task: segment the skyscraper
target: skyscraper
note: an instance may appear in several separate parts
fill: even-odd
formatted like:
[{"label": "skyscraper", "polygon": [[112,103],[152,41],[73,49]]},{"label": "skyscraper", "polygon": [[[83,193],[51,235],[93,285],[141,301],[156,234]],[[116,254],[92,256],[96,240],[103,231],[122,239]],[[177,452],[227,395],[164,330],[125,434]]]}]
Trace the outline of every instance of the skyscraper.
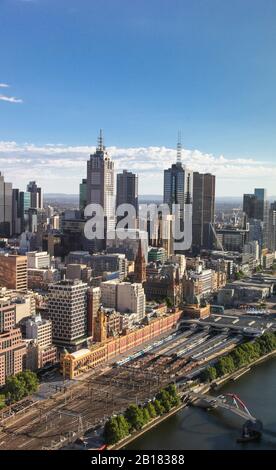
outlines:
[{"label": "skyscraper", "polygon": [[[261,246],[263,248],[267,248],[269,240],[269,203],[267,199],[267,191],[263,188],[255,188],[254,194],[245,194],[243,201],[243,210],[247,217],[251,225],[256,225],[256,220],[258,227],[262,226],[262,232],[261,239],[262,239]],[[261,226],[259,222],[262,222]],[[258,241],[260,240],[259,236]]]},{"label": "skyscraper", "polygon": [[243,203],[243,210],[249,219],[255,219],[265,221],[267,214],[268,209],[267,194],[266,190],[263,188],[255,188],[254,194],[244,194]]},{"label": "skyscraper", "polygon": [[20,204],[20,193],[19,189],[12,189],[12,235],[20,235],[21,233],[21,223]]},{"label": "skyscraper", "polygon": [[79,186],[79,208],[82,212],[84,210],[87,204],[87,181],[86,179],[82,179],[82,181]]},{"label": "skyscraper", "polygon": [[21,227],[21,232],[28,231],[28,223],[29,219],[28,212],[31,207],[31,193],[27,191],[28,192],[26,192],[21,191],[19,195],[19,207],[20,211]]},{"label": "skyscraper", "polygon": [[164,203],[168,205],[172,214],[173,210],[173,205],[179,205],[179,207],[176,215],[179,220],[180,224],[180,230],[183,231],[185,215],[185,204],[192,204],[193,188],[193,172],[187,168],[182,164],[181,153],[181,144],[180,137],[177,146],[177,159],[176,163],[172,164],[171,168],[164,170],[164,195],[163,199]]},{"label": "skyscraper", "polygon": [[49,285],[48,308],[49,317],[52,321],[53,331],[53,342],[57,345],[68,347],[74,349],[74,350],[86,340],[87,334],[87,284],[77,280],[68,280],[57,282],[59,283]]},{"label": "skyscraper", "polygon": [[265,221],[266,214],[267,208],[267,193],[266,189],[262,188],[255,188],[254,193],[256,200],[255,215],[254,219],[255,218],[259,220]]},{"label": "skyscraper", "polygon": [[4,182],[4,176],[0,173],[0,236],[5,237],[10,237],[12,233],[12,184]]},{"label": "skyscraper", "polygon": [[90,158],[87,162],[87,204],[97,204],[101,206],[103,210],[105,219],[105,228],[106,232],[115,228],[115,207],[114,184],[114,163],[108,154],[104,145],[102,131],[101,129],[98,141],[98,145],[94,154],[90,154]]},{"label": "skyscraper", "polygon": [[117,186],[116,205],[117,209],[121,204],[128,204],[132,206],[135,210],[136,216],[131,222],[129,228],[136,228],[136,222],[138,215],[138,176],[135,174],[124,169],[123,172],[117,174]]},{"label": "skyscraper", "polygon": [[246,215],[248,219],[253,219],[255,218],[256,210],[256,198],[255,194],[244,194],[243,199],[243,211]]},{"label": "skyscraper", "polygon": [[43,209],[43,202],[42,189],[39,187],[37,185],[35,181],[31,181],[27,186],[27,192],[31,193],[30,194],[30,207],[34,209]]},{"label": "skyscraper", "polygon": [[269,232],[268,243],[268,247],[272,252],[276,251],[276,201],[271,204],[269,212],[269,227],[268,234]]},{"label": "skyscraper", "polygon": [[193,174],[193,250],[197,253],[199,253],[201,249],[210,249],[212,244],[212,233],[211,226],[214,222],[215,206],[215,187],[216,179],[214,175],[208,174],[201,174],[195,171]]}]

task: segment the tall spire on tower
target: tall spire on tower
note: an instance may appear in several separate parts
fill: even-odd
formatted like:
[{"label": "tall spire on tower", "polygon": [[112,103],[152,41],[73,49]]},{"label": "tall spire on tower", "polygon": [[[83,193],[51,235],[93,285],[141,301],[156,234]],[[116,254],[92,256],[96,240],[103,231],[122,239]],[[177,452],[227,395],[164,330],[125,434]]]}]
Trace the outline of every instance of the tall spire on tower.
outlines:
[{"label": "tall spire on tower", "polygon": [[135,260],[135,274],[134,278],[135,282],[143,284],[146,280],[146,261],[143,252],[142,242],[140,238],[137,252]]},{"label": "tall spire on tower", "polygon": [[181,136],[181,132],[179,129],[178,133],[177,150],[177,163],[181,163],[182,161],[182,147]]},{"label": "tall spire on tower", "polygon": [[98,145],[97,149],[103,151],[105,149],[104,142],[103,131],[101,128],[100,131],[98,139]]}]

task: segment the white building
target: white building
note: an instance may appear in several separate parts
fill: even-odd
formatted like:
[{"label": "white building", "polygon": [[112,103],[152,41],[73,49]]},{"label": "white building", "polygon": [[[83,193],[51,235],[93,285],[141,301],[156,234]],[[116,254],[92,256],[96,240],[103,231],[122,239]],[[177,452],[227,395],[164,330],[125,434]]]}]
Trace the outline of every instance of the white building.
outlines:
[{"label": "white building", "polygon": [[243,253],[253,255],[254,257],[254,259],[257,263],[260,259],[260,246],[258,242],[258,241],[254,240],[256,241],[251,241],[244,245],[243,252]]},{"label": "white building", "polygon": [[102,298],[102,302],[103,306],[109,308],[113,308],[121,313],[133,313],[137,314],[138,319],[141,321],[145,315],[145,310],[146,302],[144,290],[141,283],[133,283],[125,282],[119,283],[115,281],[107,281],[102,283],[101,284]]},{"label": "white building", "polygon": [[35,339],[38,345],[43,348],[52,345],[52,323],[50,320],[42,319],[40,315],[35,316],[30,319],[26,320],[26,339]]},{"label": "white building", "polygon": [[27,263],[28,268],[40,269],[43,268],[49,268],[50,266],[50,256],[47,252],[43,251],[45,252],[32,251],[27,253]]}]

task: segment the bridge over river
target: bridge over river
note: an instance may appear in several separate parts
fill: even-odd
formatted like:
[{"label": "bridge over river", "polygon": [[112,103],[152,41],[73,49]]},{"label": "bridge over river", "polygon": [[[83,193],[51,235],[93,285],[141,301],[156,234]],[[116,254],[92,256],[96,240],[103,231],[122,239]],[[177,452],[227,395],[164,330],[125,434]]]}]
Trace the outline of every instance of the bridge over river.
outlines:
[{"label": "bridge over river", "polygon": [[213,396],[201,393],[191,391],[186,395],[184,395],[183,400],[191,403],[195,406],[197,406],[209,409],[216,408],[220,408],[228,411],[240,417],[245,421],[242,428],[242,439],[250,439],[259,437],[262,433],[262,422],[252,415],[245,404],[236,394],[230,393],[224,394],[226,395]]}]

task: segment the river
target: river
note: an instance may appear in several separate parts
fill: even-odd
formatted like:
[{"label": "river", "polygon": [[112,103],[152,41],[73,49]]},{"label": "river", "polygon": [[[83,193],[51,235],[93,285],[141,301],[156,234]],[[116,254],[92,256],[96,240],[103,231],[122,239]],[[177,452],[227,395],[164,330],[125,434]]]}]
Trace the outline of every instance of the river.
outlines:
[{"label": "river", "polygon": [[127,448],[138,450],[178,450],[221,449],[225,450],[238,449],[276,449],[276,359],[274,358],[261,364],[234,382],[230,382],[219,390],[218,394],[229,392],[235,393],[244,401],[252,415],[261,420],[265,431],[260,441],[240,444],[235,441],[241,434],[242,420],[228,411],[216,409],[209,411],[194,407],[189,407],[182,410],[177,414],[167,419],[158,426],[131,443]]}]

